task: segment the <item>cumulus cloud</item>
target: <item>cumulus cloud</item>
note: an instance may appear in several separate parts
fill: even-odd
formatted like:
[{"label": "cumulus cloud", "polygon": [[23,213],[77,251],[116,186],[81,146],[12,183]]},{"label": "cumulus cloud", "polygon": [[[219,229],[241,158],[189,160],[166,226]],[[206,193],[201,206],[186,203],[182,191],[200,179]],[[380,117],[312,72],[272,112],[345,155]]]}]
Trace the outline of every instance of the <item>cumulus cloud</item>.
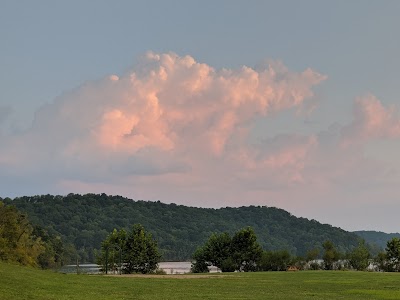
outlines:
[{"label": "cumulus cloud", "polygon": [[357,98],[354,103],[353,114],[354,118],[351,124],[344,127],[342,132],[344,141],[345,144],[361,141],[365,141],[370,139],[383,138],[400,138],[400,116],[395,107],[385,108],[379,99],[372,95],[367,95],[369,96]]},{"label": "cumulus cloud", "polygon": [[[37,111],[31,128],[18,136],[12,136],[0,147],[0,162],[23,172],[43,172],[53,178],[66,176],[75,179],[100,181],[109,179],[110,174],[152,175],[166,173],[185,173],[213,159],[237,152],[245,146],[248,133],[256,119],[272,113],[298,106],[313,95],[312,88],[326,77],[310,69],[300,72],[292,72],[281,63],[275,63],[256,69],[245,67],[233,70],[229,69],[216,70],[207,64],[196,62],[191,56],[179,56],[173,53],[159,54],[148,52],[131,71],[121,76],[112,75],[95,82],[88,82],[73,91],[66,93]],[[286,158],[282,156],[271,158],[266,164],[273,168],[280,164],[285,165],[290,163],[289,153]]]}]

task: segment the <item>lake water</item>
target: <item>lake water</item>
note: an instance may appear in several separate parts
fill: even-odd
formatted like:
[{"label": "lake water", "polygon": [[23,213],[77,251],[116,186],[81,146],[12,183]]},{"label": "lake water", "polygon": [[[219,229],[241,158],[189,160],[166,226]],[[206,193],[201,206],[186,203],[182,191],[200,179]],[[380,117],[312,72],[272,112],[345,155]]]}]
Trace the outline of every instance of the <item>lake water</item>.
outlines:
[{"label": "lake water", "polygon": [[[160,262],[159,264],[159,268],[164,270],[167,274],[180,274],[189,273],[191,268],[191,262]],[[215,272],[220,272],[219,268],[214,267],[210,267],[210,272],[214,273]]]},{"label": "lake water", "polygon": [[64,273],[71,273],[90,274],[98,274],[100,273],[100,269],[99,265],[95,264],[80,264],[77,268],[77,265],[64,265],[59,271],[59,272]]},{"label": "lake water", "polygon": [[164,270],[167,274],[180,274],[189,273],[190,271],[191,266],[191,262],[160,262],[159,264],[159,268]]},{"label": "lake water", "polygon": [[[159,268],[164,270],[168,274],[180,274],[189,273],[191,266],[191,262],[159,262]],[[78,269],[76,265],[69,265],[63,266],[60,270],[61,273],[76,273],[78,272],[84,274],[100,274],[99,267],[97,264],[80,264]],[[214,267],[210,267],[210,272],[220,272],[219,268]]]}]

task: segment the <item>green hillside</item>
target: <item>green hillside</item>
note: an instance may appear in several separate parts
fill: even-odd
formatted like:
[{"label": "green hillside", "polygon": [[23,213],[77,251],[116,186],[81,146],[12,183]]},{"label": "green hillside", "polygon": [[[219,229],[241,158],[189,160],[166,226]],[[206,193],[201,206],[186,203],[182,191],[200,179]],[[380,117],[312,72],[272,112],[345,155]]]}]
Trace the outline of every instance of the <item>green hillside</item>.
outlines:
[{"label": "green hillside", "polygon": [[372,245],[375,245],[381,249],[385,249],[386,245],[388,241],[395,237],[400,238],[400,233],[386,233],[378,231],[355,231],[354,233],[361,237],[363,239],[368,243]]},{"label": "green hillside", "polygon": [[350,233],[338,228],[312,220],[296,217],[284,210],[272,207],[251,206],[247,207],[213,209],[188,207],[181,205],[147,201],[135,201],[119,196],[88,194],[84,195],[70,194],[66,196],[56,196],[48,195],[16,198],[12,200],[7,198],[2,201],[15,205],[18,209],[27,214],[33,224],[37,224],[47,229],[51,233],[61,235],[65,242],[74,244],[80,255],[82,262],[94,262],[96,249],[99,249],[101,241],[115,228],[129,228],[135,223],[140,223],[152,233],[162,251],[164,260],[188,260],[196,248],[204,243],[211,233],[226,231],[232,233],[244,227],[249,226],[253,227],[263,248],[267,250],[274,250],[287,249],[293,254],[304,255],[308,250],[321,247],[322,242],[329,239],[343,252],[356,247],[359,237],[354,233]]}]

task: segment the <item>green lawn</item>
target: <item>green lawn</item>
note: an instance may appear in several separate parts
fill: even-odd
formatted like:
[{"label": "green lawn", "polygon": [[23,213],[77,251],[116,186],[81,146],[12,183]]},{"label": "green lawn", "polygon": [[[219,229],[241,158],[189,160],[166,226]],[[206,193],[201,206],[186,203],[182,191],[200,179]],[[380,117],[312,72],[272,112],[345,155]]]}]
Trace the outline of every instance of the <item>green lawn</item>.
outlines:
[{"label": "green lawn", "polygon": [[379,273],[335,271],[276,272],[220,274],[209,276],[183,278],[178,275],[174,278],[132,278],[110,277],[95,275],[68,275],[22,267],[9,264],[0,263],[0,299],[110,299],[243,299],[385,299],[400,299],[400,273]]}]

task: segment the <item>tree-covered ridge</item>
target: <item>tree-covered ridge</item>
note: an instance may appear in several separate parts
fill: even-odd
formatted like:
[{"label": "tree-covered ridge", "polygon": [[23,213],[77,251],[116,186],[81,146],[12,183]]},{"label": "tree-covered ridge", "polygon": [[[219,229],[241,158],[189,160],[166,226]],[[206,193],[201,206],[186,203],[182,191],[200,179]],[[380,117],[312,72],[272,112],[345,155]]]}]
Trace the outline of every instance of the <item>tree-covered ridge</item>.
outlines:
[{"label": "tree-covered ridge", "polygon": [[383,250],[386,246],[388,241],[392,239],[393,238],[400,238],[400,233],[386,233],[378,231],[355,231],[354,233],[361,237],[363,239],[368,243],[372,245],[375,245]]},{"label": "tree-covered ridge", "polygon": [[272,207],[251,206],[247,207],[214,209],[208,208],[197,208],[180,205],[146,201],[135,201],[119,196],[109,196],[105,194],[70,194],[66,196],[55,196],[49,195],[25,197],[3,200],[14,205],[20,210],[26,213],[32,222],[45,228],[51,233],[60,234],[66,243],[74,244],[83,261],[94,262],[96,249],[100,249],[101,243],[114,228],[121,229],[129,229],[134,223],[140,223],[150,232],[157,241],[164,260],[185,260],[189,259],[198,246],[202,245],[212,233],[228,232],[232,234],[242,228],[251,226],[264,250],[280,250],[285,249],[295,255],[305,255],[308,250],[316,248],[322,249],[322,243],[326,240],[331,240],[341,252],[346,252],[357,246],[359,237],[357,235],[332,226],[303,218],[297,218],[284,210]]}]

